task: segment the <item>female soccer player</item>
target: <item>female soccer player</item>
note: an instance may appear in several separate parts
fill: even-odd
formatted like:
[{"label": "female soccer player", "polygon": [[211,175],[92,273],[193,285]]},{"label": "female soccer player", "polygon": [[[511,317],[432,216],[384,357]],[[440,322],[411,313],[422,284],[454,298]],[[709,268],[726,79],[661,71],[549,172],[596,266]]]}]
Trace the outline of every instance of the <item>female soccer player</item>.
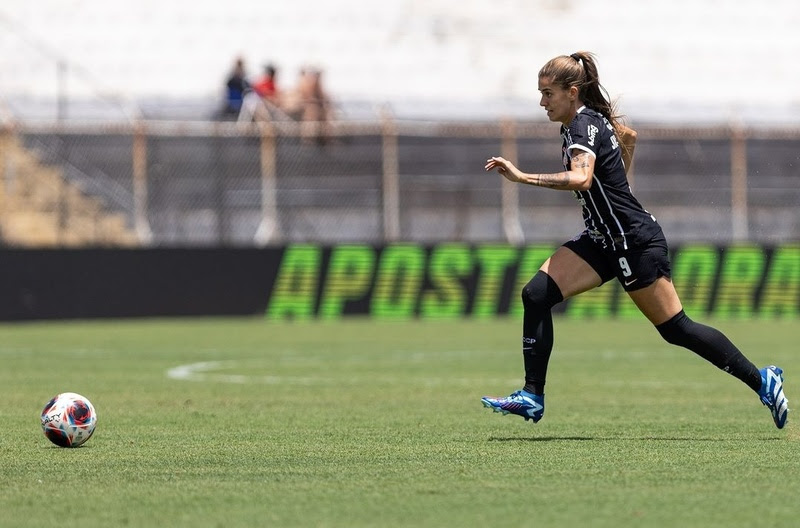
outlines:
[{"label": "female soccer player", "polygon": [[545,64],[538,74],[538,88],[541,94],[540,104],[551,121],[561,123],[562,149],[564,172],[545,174],[523,172],[503,157],[490,157],[484,169],[496,171],[510,181],[572,192],[582,209],[586,229],[551,255],[522,290],[524,311],[522,344],[525,374],[525,386],[507,397],[483,397],[482,403],[496,412],[511,413],[538,422],[544,414],[544,390],[548,363],[553,343],[552,307],[563,300],[599,286],[616,277],[636,305],[667,342],[687,348],[742,381],[758,394],[763,404],[770,409],[776,426],[782,429],[787,422],[788,402],[783,393],[783,370],[775,365],[757,369],[724,334],[713,328],[694,322],[685,314],[672,282],[667,242],[658,221],[633,196],[626,177],[626,166],[630,166],[636,134],[618,122],[614,107],[600,83],[594,55],[586,51],[556,57]]}]

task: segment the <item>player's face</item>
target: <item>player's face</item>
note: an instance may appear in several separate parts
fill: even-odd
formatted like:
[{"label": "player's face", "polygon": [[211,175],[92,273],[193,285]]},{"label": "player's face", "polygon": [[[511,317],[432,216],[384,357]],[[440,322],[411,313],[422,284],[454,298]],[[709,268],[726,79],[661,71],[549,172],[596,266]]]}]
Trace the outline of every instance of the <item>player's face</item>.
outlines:
[{"label": "player's face", "polygon": [[540,105],[546,110],[548,118],[554,122],[561,122],[567,127],[575,114],[575,100],[574,93],[578,90],[570,89],[565,89],[558,85],[552,83],[551,79],[547,77],[540,77],[538,83],[538,88],[541,94]]}]

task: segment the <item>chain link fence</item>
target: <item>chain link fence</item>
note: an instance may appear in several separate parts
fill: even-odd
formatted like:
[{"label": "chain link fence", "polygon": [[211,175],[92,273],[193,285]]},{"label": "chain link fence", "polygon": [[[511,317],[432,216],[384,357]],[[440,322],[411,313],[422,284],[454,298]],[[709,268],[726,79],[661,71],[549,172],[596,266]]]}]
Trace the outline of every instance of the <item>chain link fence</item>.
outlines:
[{"label": "chain link fence", "polygon": [[[443,241],[531,243],[561,241],[582,230],[580,212],[571,193],[511,184],[496,174],[482,171],[486,158],[497,154],[516,160],[523,170],[545,172],[561,170],[558,126],[540,123],[488,122],[415,122],[389,120],[364,122],[331,122],[324,130],[293,122],[258,123],[149,121],[130,124],[86,123],[17,123],[3,131],[0,158],[3,197],[8,204],[23,178],[34,178],[35,167],[21,168],[20,148],[44,171],[57,171],[66,186],[98,202],[103,212],[123,218],[129,237],[87,236],[78,240],[70,236],[69,203],[63,199],[48,200],[56,221],[56,236],[26,239],[4,211],[2,235],[7,244],[40,245],[239,246],[257,246],[295,242],[344,242]],[[660,220],[672,242],[736,242],[743,241],[770,243],[797,240],[800,229],[800,183],[798,175],[800,128],[679,127],[641,126],[631,178],[634,194]],[[26,207],[19,198],[14,210]]]}]

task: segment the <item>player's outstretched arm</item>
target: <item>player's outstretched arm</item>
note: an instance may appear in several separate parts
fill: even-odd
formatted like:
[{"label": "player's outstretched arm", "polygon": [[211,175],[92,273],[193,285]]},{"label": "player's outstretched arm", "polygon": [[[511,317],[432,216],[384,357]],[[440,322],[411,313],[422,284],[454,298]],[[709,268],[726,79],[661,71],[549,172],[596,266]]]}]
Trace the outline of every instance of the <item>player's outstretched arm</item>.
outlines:
[{"label": "player's outstretched arm", "polygon": [[560,190],[586,190],[591,187],[594,169],[594,156],[584,151],[580,151],[571,159],[570,170],[557,173],[526,173],[521,171],[511,162],[501,157],[493,157],[487,160],[485,167],[486,171],[496,170],[500,174],[510,181]]}]

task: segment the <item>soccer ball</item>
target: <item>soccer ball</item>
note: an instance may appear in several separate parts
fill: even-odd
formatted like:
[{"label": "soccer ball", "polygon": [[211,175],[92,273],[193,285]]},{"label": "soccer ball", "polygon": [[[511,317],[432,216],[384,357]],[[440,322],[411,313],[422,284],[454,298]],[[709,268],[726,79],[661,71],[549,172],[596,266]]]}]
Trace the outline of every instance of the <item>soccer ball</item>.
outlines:
[{"label": "soccer ball", "polygon": [[97,421],[97,415],[91,401],[77,393],[65,392],[57,395],[48,402],[41,413],[41,423],[44,434],[51,442],[60,447],[77,447],[85,443],[92,435],[95,429]]}]

